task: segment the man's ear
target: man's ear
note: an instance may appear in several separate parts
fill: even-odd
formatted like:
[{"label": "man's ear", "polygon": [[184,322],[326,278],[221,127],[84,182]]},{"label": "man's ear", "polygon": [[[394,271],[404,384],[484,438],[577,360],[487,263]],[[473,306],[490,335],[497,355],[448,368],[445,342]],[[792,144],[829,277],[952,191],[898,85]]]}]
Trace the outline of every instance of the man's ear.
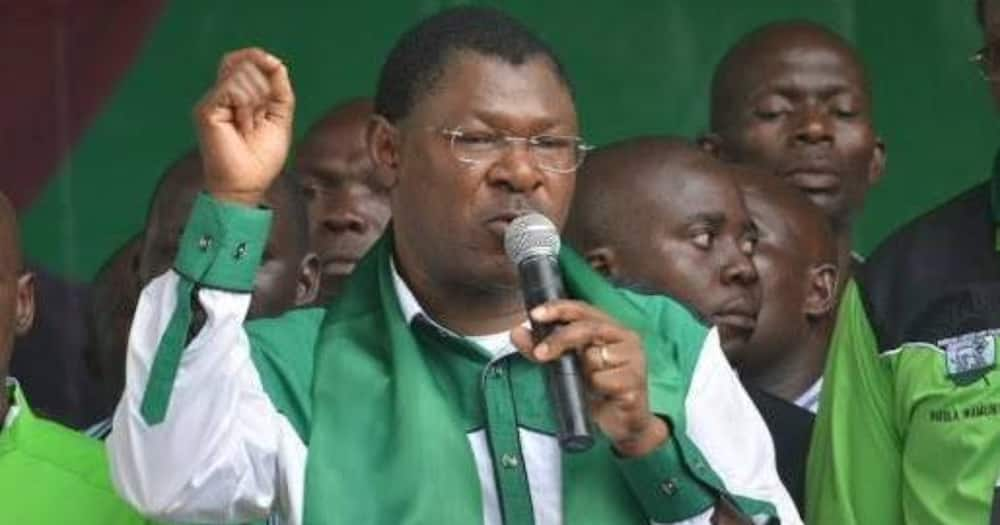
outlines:
[{"label": "man's ear", "polygon": [[398,128],[382,116],[377,114],[370,117],[366,132],[366,141],[370,157],[374,165],[374,175],[378,185],[387,189],[391,189],[398,183],[400,148]]},{"label": "man's ear", "polygon": [[869,186],[873,186],[878,183],[884,174],[887,161],[887,149],[885,143],[880,137],[876,137],[876,141],[875,150],[869,167],[868,182]]},{"label": "man's ear", "polygon": [[295,305],[300,306],[311,304],[317,299],[320,287],[320,262],[317,254],[310,252],[301,260],[296,291]]},{"label": "man's ear", "polygon": [[24,335],[30,330],[33,324],[35,313],[35,277],[33,273],[27,272],[18,277],[17,286],[15,312],[15,335]]},{"label": "man's ear", "polygon": [[590,265],[595,270],[606,278],[611,279],[618,279],[620,272],[619,263],[615,251],[609,247],[598,247],[586,251],[583,255],[585,259]]},{"label": "man's ear", "polygon": [[708,132],[699,136],[696,140],[698,147],[715,158],[721,158],[722,152],[722,137],[713,132]]},{"label": "man's ear", "polygon": [[812,266],[808,272],[808,282],[803,309],[806,316],[813,319],[817,319],[831,314],[836,307],[838,296],[837,291],[838,271],[836,265],[827,263]]}]

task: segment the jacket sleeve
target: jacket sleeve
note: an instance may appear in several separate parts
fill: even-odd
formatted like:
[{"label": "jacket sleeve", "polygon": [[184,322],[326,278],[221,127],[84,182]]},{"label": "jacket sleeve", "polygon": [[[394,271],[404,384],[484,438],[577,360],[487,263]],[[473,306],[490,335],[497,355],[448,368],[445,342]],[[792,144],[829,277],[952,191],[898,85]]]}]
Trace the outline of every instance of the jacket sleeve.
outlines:
[{"label": "jacket sleeve", "polygon": [[[250,341],[244,328],[254,278],[268,234],[270,211],[225,204],[200,194],[184,232],[174,268],[151,282],[142,292],[130,332],[124,393],[113,418],[113,430],[107,441],[113,483],[122,496],[150,518],[172,521],[230,523],[263,519],[275,512],[288,523],[301,523],[306,447],[289,420],[274,407],[251,360]],[[205,322],[197,334],[190,334],[191,320],[197,307],[205,312]]]}]

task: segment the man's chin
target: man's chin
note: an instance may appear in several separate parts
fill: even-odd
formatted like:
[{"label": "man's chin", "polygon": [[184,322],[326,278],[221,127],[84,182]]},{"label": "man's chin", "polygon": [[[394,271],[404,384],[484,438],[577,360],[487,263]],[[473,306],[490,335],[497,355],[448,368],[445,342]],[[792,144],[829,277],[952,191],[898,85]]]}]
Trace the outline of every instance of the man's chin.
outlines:
[{"label": "man's chin", "polygon": [[743,354],[749,342],[751,334],[748,330],[720,325],[718,329],[722,350],[731,363],[735,366],[735,364]]}]

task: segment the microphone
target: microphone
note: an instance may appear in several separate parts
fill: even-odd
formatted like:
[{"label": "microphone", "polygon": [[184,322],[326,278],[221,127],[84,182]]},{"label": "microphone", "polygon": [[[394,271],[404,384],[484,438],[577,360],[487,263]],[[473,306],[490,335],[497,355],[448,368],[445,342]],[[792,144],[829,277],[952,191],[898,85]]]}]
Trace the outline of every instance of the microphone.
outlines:
[{"label": "microphone", "polygon": [[[507,255],[517,267],[527,310],[556,299],[566,298],[557,258],[560,247],[560,239],[556,228],[548,218],[538,213],[530,213],[514,219],[506,230],[504,242]],[[578,356],[575,352],[566,352],[557,360],[547,365],[546,374],[549,393],[558,424],[557,438],[563,450],[569,452],[580,452],[588,450],[594,442],[585,401],[585,394]],[[558,325],[531,321],[532,331],[536,344],[554,331]]]}]

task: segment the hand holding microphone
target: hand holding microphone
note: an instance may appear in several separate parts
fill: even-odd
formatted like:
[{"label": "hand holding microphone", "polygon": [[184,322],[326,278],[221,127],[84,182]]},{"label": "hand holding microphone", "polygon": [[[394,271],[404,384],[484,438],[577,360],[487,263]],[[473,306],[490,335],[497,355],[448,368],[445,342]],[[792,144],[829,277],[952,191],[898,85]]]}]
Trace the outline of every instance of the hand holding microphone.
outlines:
[{"label": "hand holding microphone", "polygon": [[639,336],[618,324],[606,314],[583,302],[566,299],[556,259],[559,248],[559,238],[555,226],[541,214],[528,214],[513,221],[507,231],[505,241],[507,252],[518,268],[533,330],[518,326],[512,333],[512,341],[524,357],[540,363],[547,363],[550,392],[560,424],[560,442],[567,451],[586,450],[591,442],[583,407],[587,407],[593,420],[613,443],[618,452],[625,456],[641,456],[653,450],[669,437],[669,430],[665,422],[650,412],[648,400],[646,361]]}]

